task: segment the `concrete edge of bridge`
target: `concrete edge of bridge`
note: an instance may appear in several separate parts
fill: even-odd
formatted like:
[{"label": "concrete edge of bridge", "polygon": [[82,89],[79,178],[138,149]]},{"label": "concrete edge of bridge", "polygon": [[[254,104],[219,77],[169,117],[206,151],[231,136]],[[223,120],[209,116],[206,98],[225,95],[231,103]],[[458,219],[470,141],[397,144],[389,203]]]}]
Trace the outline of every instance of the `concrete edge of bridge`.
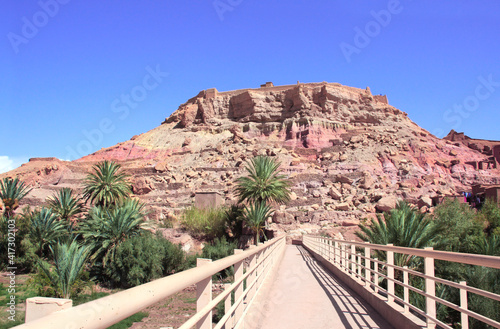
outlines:
[{"label": "concrete edge of bridge", "polygon": [[383,296],[377,295],[342,271],[333,265],[323,257],[317,254],[307,246],[303,245],[306,250],[331,273],[335,275],[338,279],[356,293],[369,304],[391,325],[395,328],[402,329],[421,329],[425,326],[425,322],[412,314],[408,313],[404,313],[404,308],[394,303],[390,304],[385,300]]},{"label": "concrete edge of bridge", "polygon": [[250,306],[246,315],[243,320],[243,326],[237,329],[258,329],[261,327],[265,312],[267,308],[267,304],[269,301],[269,296],[272,286],[275,281],[277,277],[279,268],[284,256],[286,248],[286,244],[283,244],[281,252],[280,250],[280,255],[276,258],[276,262],[271,270],[271,273],[268,274],[255,298]]}]

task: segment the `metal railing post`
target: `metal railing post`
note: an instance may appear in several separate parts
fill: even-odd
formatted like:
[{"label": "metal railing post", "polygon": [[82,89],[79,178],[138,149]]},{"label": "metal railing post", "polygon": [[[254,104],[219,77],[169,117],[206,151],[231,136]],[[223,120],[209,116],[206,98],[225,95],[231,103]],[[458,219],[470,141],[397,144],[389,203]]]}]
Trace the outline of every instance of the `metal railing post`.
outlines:
[{"label": "metal railing post", "polygon": [[[404,307],[404,311],[405,313],[409,312],[409,288],[405,286],[404,289],[404,300],[405,304]],[[406,266],[404,266],[403,277],[403,283],[406,285],[410,284],[409,283],[409,275],[407,271],[405,271],[409,268]]]},{"label": "metal railing post", "polygon": [[357,262],[357,270],[358,278],[362,279],[362,259],[360,254],[356,254],[357,258],[356,256]]},{"label": "metal railing post", "polygon": [[368,287],[370,286],[371,278],[371,273],[370,271],[371,267],[371,263],[370,259],[371,255],[371,250],[369,247],[365,247],[364,250],[365,260],[364,264],[365,262],[365,286]]},{"label": "metal railing post", "polygon": [[[254,296],[256,285],[256,283],[252,285],[252,284],[256,279],[256,270],[249,274],[247,281],[247,286],[248,292],[246,296],[245,300],[247,303],[252,300]],[[253,254],[253,255],[249,257],[248,269],[250,270],[252,268],[256,265],[257,261],[257,259],[256,254]],[[252,249],[256,248],[256,246],[254,245],[249,247]]]},{"label": "metal railing post", "polygon": [[[387,274],[388,278],[387,282],[388,292],[388,303],[392,303],[394,302],[394,298],[393,296],[395,292],[394,271],[394,252],[392,251],[387,251]],[[387,244],[387,246],[393,246],[393,244]]]},{"label": "metal railing post", "polygon": [[[460,307],[465,310],[468,310],[468,302],[467,298],[468,292],[464,289],[460,289]],[[461,313],[461,328],[464,329],[469,329],[469,324],[468,315],[462,312]],[[466,281],[460,281],[460,285],[466,286],[467,285]]]},{"label": "metal railing post", "polygon": [[[231,294],[229,294],[225,297],[224,302],[224,314],[227,314],[229,311],[232,305],[231,296]],[[225,329],[231,329],[232,325],[232,317],[230,317],[227,322],[226,322],[222,328]],[[230,289],[231,285],[230,283],[225,283],[224,286],[224,290],[226,290]]]},{"label": "metal railing post", "polygon": [[[425,292],[430,296],[435,297],[435,281],[427,277],[434,277],[435,270],[434,265],[434,258],[430,257],[424,257],[424,265],[426,278],[425,279]],[[430,297],[426,297],[426,313],[431,317],[436,318],[436,301]],[[427,328],[433,329],[437,326],[433,321],[427,318]],[[433,250],[433,247],[427,247],[423,250]]]},{"label": "metal railing post", "polygon": [[378,263],[378,258],[374,258],[374,293],[376,293],[377,294],[379,290],[378,287],[379,276],[378,273],[379,264]]},{"label": "metal railing post", "polygon": [[[355,279],[357,270],[356,262],[356,258],[355,245],[353,244],[351,244],[351,264],[350,269],[351,267],[352,274],[349,275],[352,275]],[[353,242],[352,240],[351,242]]]},{"label": "metal railing post", "polygon": [[[244,260],[242,260],[234,264],[234,280],[237,281],[244,275],[243,271],[244,265]],[[243,313],[243,306],[244,305],[240,304],[236,307],[234,314],[233,321],[231,324],[231,328],[233,328],[241,317]],[[238,284],[234,291],[235,292],[235,296],[234,297],[236,302],[243,294],[243,282],[239,283],[241,284]],[[239,254],[243,252],[243,250],[239,249],[235,249],[233,254]]]},{"label": "metal railing post", "polygon": [[[197,292],[197,313],[212,301],[212,276],[209,277],[201,281],[196,284]],[[211,311],[198,321],[197,325],[197,329],[212,329],[212,313]],[[213,261],[211,259],[207,259],[197,258],[197,267],[202,266]]]},{"label": "metal railing post", "polygon": [[334,249],[335,247],[334,254],[334,263],[340,265],[340,255],[339,244],[336,240],[334,243]]},{"label": "metal railing post", "polygon": [[[263,277],[261,274],[263,270],[263,265],[262,258],[264,255],[264,250],[263,250],[257,254],[256,257],[256,263],[258,264],[256,269],[255,276],[256,279],[255,290],[258,288],[260,283],[263,278]],[[259,243],[258,246],[264,245],[263,244],[263,243]]]},{"label": "metal railing post", "polygon": [[343,269],[345,271],[347,269],[346,264],[347,266],[346,261],[347,256],[346,249],[346,245],[345,243],[341,243],[341,269]]}]

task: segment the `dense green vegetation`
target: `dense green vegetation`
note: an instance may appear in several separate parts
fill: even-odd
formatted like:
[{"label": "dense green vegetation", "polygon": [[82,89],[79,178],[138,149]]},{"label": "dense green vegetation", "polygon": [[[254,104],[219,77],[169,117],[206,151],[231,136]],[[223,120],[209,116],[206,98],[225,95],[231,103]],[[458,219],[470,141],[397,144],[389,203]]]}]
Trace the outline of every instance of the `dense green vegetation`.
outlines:
[{"label": "dense green vegetation", "polygon": [[223,236],[226,232],[226,228],[228,224],[226,208],[225,207],[200,209],[193,206],[186,209],[182,215],[181,221],[181,225],[193,235],[197,237],[213,240],[214,238]]},{"label": "dense green vegetation", "polygon": [[[127,177],[116,163],[105,161],[95,165],[84,181],[84,194],[81,198],[73,190],[64,188],[47,199],[46,205],[33,210],[27,206],[21,213],[14,213],[21,201],[30,190],[23,181],[7,178],[0,182],[0,197],[5,205],[0,216],[0,228],[2,232],[15,234],[15,241],[10,247],[15,249],[15,254],[11,258],[18,270],[18,274],[29,273],[29,284],[22,285],[30,288],[29,292],[21,293],[25,298],[35,296],[71,298],[76,301],[97,297],[93,293],[89,295],[96,283],[110,288],[128,288],[194,266],[194,258],[188,256],[176,245],[159,236],[151,234],[147,229],[145,206],[137,200],[130,198],[131,190]],[[0,269],[5,269],[9,265],[9,235],[1,233],[0,238]],[[116,328],[124,328],[146,315],[141,313],[121,322]],[[9,327],[15,323],[0,324]],[[22,322],[22,315],[19,315],[18,323]],[[23,300],[19,295],[18,302]]]},{"label": "dense green vegetation", "polygon": [[[471,209],[468,204],[461,203],[456,200],[449,200],[435,208],[433,215],[425,216],[420,214],[418,210],[403,202],[399,203],[396,208],[379,216],[368,224],[361,224],[357,235],[365,241],[378,244],[386,244],[391,243],[397,246],[420,248],[430,246],[437,250],[442,250],[469,253],[479,253],[489,255],[500,256],[500,209],[495,202],[488,200],[479,211]],[[445,262],[437,260],[435,268],[436,276],[455,282],[466,281],[468,285],[492,292],[500,295],[500,270],[477,266]],[[499,321],[500,317],[500,302],[489,299],[469,293],[468,300],[470,309],[478,313]],[[459,313],[441,305],[437,307],[439,319],[460,329],[460,317]],[[423,262],[421,258],[395,254],[395,264],[423,271]],[[435,291],[438,296],[459,305],[459,294],[457,289],[438,284]],[[410,302],[421,309],[425,308],[425,299],[412,291],[410,297]],[[425,286],[421,278],[410,276],[411,284],[421,289]],[[471,328],[488,328],[490,327],[478,321],[470,319]],[[381,259],[385,259],[385,252],[380,252],[376,255]],[[401,296],[402,288],[396,291]],[[398,270],[395,277],[398,279]]]}]

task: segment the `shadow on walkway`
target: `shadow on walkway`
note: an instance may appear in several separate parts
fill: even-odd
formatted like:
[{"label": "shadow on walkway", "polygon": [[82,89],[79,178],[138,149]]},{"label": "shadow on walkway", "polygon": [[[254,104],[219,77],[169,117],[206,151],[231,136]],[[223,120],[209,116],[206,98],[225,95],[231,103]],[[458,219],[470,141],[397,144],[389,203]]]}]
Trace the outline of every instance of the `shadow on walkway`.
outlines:
[{"label": "shadow on walkway", "polygon": [[336,310],[345,328],[349,329],[358,328],[392,328],[375,310],[362,299],[356,295],[356,293],[346,286],[345,286],[327,269],[320,263],[316,261],[306,249],[301,246],[296,246],[308,267],[329,298],[333,306]]},{"label": "shadow on walkway", "polygon": [[312,257],[302,246],[288,245],[282,261],[279,266],[277,276],[270,288],[265,301],[261,302],[257,307],[260,311],[252,318],[253,328],[272,329],[284,328],[289,329],[317,328],[380,329],[394,329],[375,310],[349,289],[343,286],[341,282]]}]

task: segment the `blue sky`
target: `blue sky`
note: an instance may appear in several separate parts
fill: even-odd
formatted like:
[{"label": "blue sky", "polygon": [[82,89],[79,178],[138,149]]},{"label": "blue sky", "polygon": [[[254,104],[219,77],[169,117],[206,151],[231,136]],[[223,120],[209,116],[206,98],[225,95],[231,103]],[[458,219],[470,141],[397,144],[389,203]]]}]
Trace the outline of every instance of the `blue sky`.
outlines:
[{"label": "blue sky", "polygon": [[51,0],[29,1],[5,0],[0,5],[0,95],[1,127],[0,172],[17,166],[31,157],[53,156],[63,159],[72,159],[125,140],[156,127],[181,104],[204,89],[215,87],[221,91],[260,86],[265,81],[273,81],[275,85],[327,81],[363,88],[370,86],[373,94],[387,94],[390,104],[408,113],[410,118],[424,128],[442,138],[452,128],[477,138],[500,140],[500,2],[496,0],[468,1],[389,0],[351,1],[277,1],[223,0],[185,1]]}]

